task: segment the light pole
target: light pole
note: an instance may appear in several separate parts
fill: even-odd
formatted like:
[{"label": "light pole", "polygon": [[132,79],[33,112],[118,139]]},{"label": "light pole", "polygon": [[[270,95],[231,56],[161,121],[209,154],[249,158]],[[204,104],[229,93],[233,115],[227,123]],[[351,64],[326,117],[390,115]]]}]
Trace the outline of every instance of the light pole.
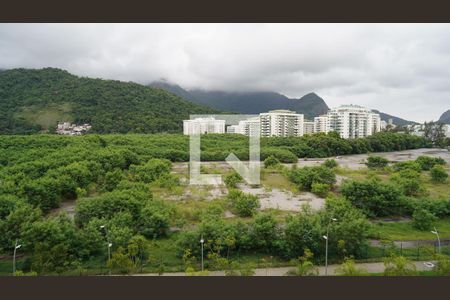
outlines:
[{"label": "light pole", "polygon": [[203,235],[202,235],[200,240],[201,246],[201,269],[203,272],[204,268],[204,259],[203,255],[204,249],[204,242]]},{"label": "light pole", "polygon": [[18,246],[18,240],[16,239],[14,250],[13,259],[13,275],[15,275],[16,271],[16,252],[20,247],[21,249],[21,247],[20,243]]},{"label": "light pole", "polygon": [[329,232],[329,228],[332,221],[337,221],[337,219],[332,217],[331,217],[329,222],[327,226],[327,230],[326,235],[323,236],[324,240],[325,239],[326,244],[326,248],[325,265],[325,275],[329,274],[328,273],[328,248]]},{"label": "light pole", "polygon": [[[110,250],[112,246],[112,243],[110,242],[107,228],[105,225],[101,225],[100,227],[101,229],[105,229],[105,231],[107,242],[108,258],[108,263],[111,259],[111,250]],[[109,274],[111,274],[111,269],[109,269]]]},{"label": "light pole", "polygon": [[434,226],[434,231],[431,231],[431,233],[435,234],[437,236],[438,246],[438,253],[441,253],[441,249],[440,238],[437,230]]}]

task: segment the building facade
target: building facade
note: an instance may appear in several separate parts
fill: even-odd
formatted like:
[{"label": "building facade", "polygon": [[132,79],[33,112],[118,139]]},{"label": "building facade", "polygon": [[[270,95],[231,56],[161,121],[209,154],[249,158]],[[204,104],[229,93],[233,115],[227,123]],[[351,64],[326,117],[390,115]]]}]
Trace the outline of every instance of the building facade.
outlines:
[{"label": "building facade", "polygon": [[364,107],[356,105],[343,105],[330,110],[327,114],[327,132],[336,131],[343,138],[361,138],[366,137],[380,131],[381,129],[381,122],[379,114],[374,113]]},{"label": "building facade", "polygon": [[315,122],[313,121],[304,121],[303,124],[303,134],[313,134],[315,131]]},{"label": "building facade", "polygon": [[260,128],[261,136],[267,137],[272,136],[278,136],[282,137],[293,136],[303,136],[303,132],[304,114],[298,114],[295,112],[287,110],[274,110],[266,113],[260,113]]},{"label": "building facade", "polygon": [[211,116],[206,118],[198,118],[191,120],[183,120],[183,135],[200,134],[216,133],[218,134],[225,133],[225,120],[217,120]]},{"label": "building facade", "polygon": [[322,115],[314,118],[314,133],[317,133],[322,132],[327,133],[328,118],[327,115]]},{"label": "building facade", "polygon": [[227,127],[227,133],[231,133],[240,134],[248,136],[252,135],[253,136],[257,134],[260,134],[260,118],[258,117],[255,117],[244,120],[239,121],[238,125],[231,125]]}]

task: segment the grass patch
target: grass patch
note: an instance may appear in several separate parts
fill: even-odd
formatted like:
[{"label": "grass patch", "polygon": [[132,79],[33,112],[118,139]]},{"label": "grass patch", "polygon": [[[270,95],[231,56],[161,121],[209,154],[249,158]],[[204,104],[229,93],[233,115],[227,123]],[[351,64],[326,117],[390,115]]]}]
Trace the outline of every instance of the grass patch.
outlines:
[{"label": "grass patch", "polygon": [[282,174],[271,169],[269,170],[263,169],[261,173],[261,184],[264,188],[271,189],[275,188],[281,190],[294,192],[292,193],[298,193],[298,190],[296,186],[291,182]]},{"label": "grass patch", "polygon": [[[405,240],[431,240],[436,239],[436,236],[429,231],[422,231],[417,229],[413,227],[412,221],[408,221],[404,222],[374,222],[373,226],[373,230],[372,237],[374,238],[381,239],[396,240],[400,241]],[[446,238],[450,238],[450,218],[446,218],[437,221],[435,225],[439,233],[441,239]]]},{"label": "grass patch", "polygon": [[55,127],[58,121],[66,121],[73,122],[73,117],[71,114],[72,108],[69,103],[64,103],[62,104],[55,104],[43,107],[32,106],[23,108],[21,112],[17,113],[17,116],[22,117],[31,122],[40,125],[43,129],[48,130],[53,127]]}]

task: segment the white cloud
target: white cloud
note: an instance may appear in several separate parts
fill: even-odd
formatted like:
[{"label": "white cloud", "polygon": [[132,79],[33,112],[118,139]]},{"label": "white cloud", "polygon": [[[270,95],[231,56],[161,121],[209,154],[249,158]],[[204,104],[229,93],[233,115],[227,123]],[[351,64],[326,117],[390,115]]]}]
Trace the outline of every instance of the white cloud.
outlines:
[{"label": "white cloud", "polygon": [[31,68],[60,67],[78,75],[108,78],[146,83],[163,78],[187,88],[195,88],[229,90],[265,90],[276,91],[292,97],[299,97],[312,90],[323,96],[330,106],[351,102],[360,104],[409,119],[420,121],[437,119],[442,112],[450,108],[450,40],[445,38],[450,32],[450,25],[431,24],[189,24],[0,24],[0,68],[26,67]]}]

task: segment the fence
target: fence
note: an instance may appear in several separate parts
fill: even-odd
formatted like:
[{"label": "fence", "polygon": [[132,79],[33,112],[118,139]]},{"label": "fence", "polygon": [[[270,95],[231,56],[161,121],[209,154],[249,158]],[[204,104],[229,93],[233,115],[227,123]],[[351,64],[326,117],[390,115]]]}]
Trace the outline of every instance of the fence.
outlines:
[{"label": "fence", "polygon": [[401,241],[394,242],[378,243],[374,245],[367,246],[363,252],[362,259],[368,259],[366,260],[376,259],[380,259],[386,257],[393,256],[391,255],[404,256],[416,260],[424,260],[433,258],[433,256],[439,252],[443,254],[450,255],[450,240],[442,240],[439,247],[438,242],[424,241],[409,241],[399,242]]}]

